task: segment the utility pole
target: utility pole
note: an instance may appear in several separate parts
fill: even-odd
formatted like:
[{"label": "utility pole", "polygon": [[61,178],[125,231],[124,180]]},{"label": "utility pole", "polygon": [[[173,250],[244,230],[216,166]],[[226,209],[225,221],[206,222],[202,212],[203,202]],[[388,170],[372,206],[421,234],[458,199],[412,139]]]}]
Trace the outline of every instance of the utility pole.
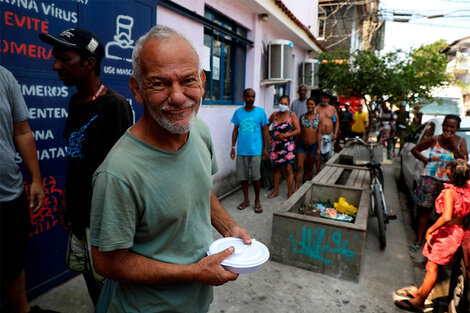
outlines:
[{"label": "utility pole", "polygon": [[368,11],[367,15],[362,26],[361,50],[375,50],[376,48],[372,43],[374,37],[377,31],[380,27],[384,21],[379,21],[378,16],[379,0],[370,0]]}]

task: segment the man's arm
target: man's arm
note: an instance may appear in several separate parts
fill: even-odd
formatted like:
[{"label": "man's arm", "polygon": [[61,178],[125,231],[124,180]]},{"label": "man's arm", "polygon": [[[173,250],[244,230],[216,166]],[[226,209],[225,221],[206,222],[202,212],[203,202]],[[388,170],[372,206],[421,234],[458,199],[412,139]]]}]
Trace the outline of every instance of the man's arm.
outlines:
[{"label": "man's arm", "polygon": [[222,206],[218,199],[213,191],[212,192],[210,197],[211,215],[211,223],[223,237],[235,237],[243,239],[245,244],[251,244],[251,238],[248,234],[246,230],[237,224],[230,216]]},{"label": "man's arm", "polygon": [[268,149],[270,141],[269,128],[269,126],[268,125],[264,125],[262,128],[263,144],[263,150],[262,157],[263,159],[267,159],[268,157]]},{"label": "man's arm", "polygon": [[317,144],[318,148],[316,152],[316,155],[319,156],[321,155],[321,149],[322,137],[323,133],[322,132],[322,128],[321,121],[319,121],[317,132]]},{"label": "man's arm", "polygon": [[236,152],[236,144],[238,136],[238,126],[236,125],[234,125],[234,128],[232,134],[232,143],[230,156],[232,160],[234,160],[236,155],[235,150]]},{"label": "man's arm", "polygon": [[[217,286],[236,279],[239,275],[226,271],[220,264],[223,260],[232,255],[234,251],[233,246],[217,254],[205,257],[196,263],[187,265],[172,264],[158,261],[135,253],[127,249],[122,249],[111,251],[100,251],[97,246],[92,246],[92,255],[95,269],[97,273],[106,278],[119,281],[142,284],[166,284],[193,283]],[[227,213],[222,207],[214,193],[212,191],[211,196],[211,215],[212,223],[217,230],[222,234],[226,236],[232,236],[242,238],[246,244],[251,244],[251,239],[245,230],[236,223]]]},{"label": "man's arm", "polygon": [[334,122],[334,131],[333,138],[331,139],[335,140],[338,134],[339,130],[339,116],[337,111],[335,107],[333,106],[331,106],[333,114],[337,115],[336,116],[336,122]]},{"label": "man's arm", "polygon": [[140,284],[200,284],[217,286],[236,279],[239,275],[226,271],[220,264],[223,260],[233,254],[234,249],[231,247],[219,253],[203,258],[198,262],[193,264],[185,265],[174,264],[162,262],[137,254],[127,249],[122,249],[106,252],[100,251],[98,247],[92,245],[92,255],[95,269],[97,273],[106,278],[118,281]]},{"label": "man's arm", "polygon": [[42,207],[44,200],[44,192],[43,190],[35,142],[32,133],[31,129],[27,120],[25,120],[20,122],[14,123],[14,128],[13,139],[19,153],[23,160],[32,180],[30,192],[30,207],[35,212]]}]

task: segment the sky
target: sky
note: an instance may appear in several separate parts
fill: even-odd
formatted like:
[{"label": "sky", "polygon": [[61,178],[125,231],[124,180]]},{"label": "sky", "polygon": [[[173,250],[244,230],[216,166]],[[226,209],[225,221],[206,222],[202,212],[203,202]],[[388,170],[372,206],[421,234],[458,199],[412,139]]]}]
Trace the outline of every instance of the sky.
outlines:
[{"label": "sky", "polygon": [[[381,13],[382,19],[386,20],[385,33],[385,45],[384,50],[389,51],[397,49],[409,50],[424,45],[429,44],[441,39],[445,40],[450,44],[455,40],[470,36],[470,0],[380,0],[379,11]],[[393,18],[405,18],[410,20],[406,23],[393,22]],[[428,19],[428,16],[439,15],[443,13],[444,17]],[[402,14],[412,14],[408,16]]]}]

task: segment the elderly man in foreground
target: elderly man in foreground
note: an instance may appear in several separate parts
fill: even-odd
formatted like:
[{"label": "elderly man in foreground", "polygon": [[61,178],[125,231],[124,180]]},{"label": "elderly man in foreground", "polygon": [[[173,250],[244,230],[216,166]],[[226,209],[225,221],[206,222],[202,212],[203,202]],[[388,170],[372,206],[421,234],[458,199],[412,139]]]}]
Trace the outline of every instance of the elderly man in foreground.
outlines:
[{"label": "elderly man in foreground", "polygon": [[144,105],[144,113],[137,123],[126,132],[113,148],[94,176],[94,188],[91,222],[91,235],[92,253],[96,271],[107,279],[100,300],[100,304],[106,303],[106,312],[207,312],[213,297],[212,287],[237,279],[238,275],[225,270],[220,263],[234,252],[233,246],[212,256],[205,256],[212,239],[211,223],[223,236],[232,236],[242,238],[246,244],[251,244],[251,237],[224,210],[214,193],[211,176],[217,171],[215,153],[208,126],[196,116],[204,93],[205,74],[200,68],[197,52],[186,38],[169,27],[157,25],[139,40],[133,52],[133,75],[130,80],[130,86],[137,102]]}]

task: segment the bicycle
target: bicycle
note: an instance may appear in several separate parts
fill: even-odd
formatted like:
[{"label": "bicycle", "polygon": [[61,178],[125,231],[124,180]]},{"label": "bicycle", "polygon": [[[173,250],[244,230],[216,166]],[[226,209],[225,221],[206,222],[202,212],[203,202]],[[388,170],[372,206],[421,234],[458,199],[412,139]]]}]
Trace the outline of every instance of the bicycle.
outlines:
[{"label": "bicycle", "polygon": [[386,248],[386,226],[389,222],[389,218],[387,212],[387,208],[385,200],[383,187],[384,185],[384,178],[380,163],[377,159],[375,151],[382,153],[382,149],[375,149],[375,147],[380,147],[382,142],[372,143],[368,143],[359,137],[357,136],[353,138],[347,138],[346,141],[350,141],[359,142],[367,148],[369,155],[369,160],[364,162],[355,162],[356,165],[363,165],[369,168],[370,172],[371,194],[371,204],[370,211],[373,216],[377,217],[378,221],[379,239],[381,249]]}]

